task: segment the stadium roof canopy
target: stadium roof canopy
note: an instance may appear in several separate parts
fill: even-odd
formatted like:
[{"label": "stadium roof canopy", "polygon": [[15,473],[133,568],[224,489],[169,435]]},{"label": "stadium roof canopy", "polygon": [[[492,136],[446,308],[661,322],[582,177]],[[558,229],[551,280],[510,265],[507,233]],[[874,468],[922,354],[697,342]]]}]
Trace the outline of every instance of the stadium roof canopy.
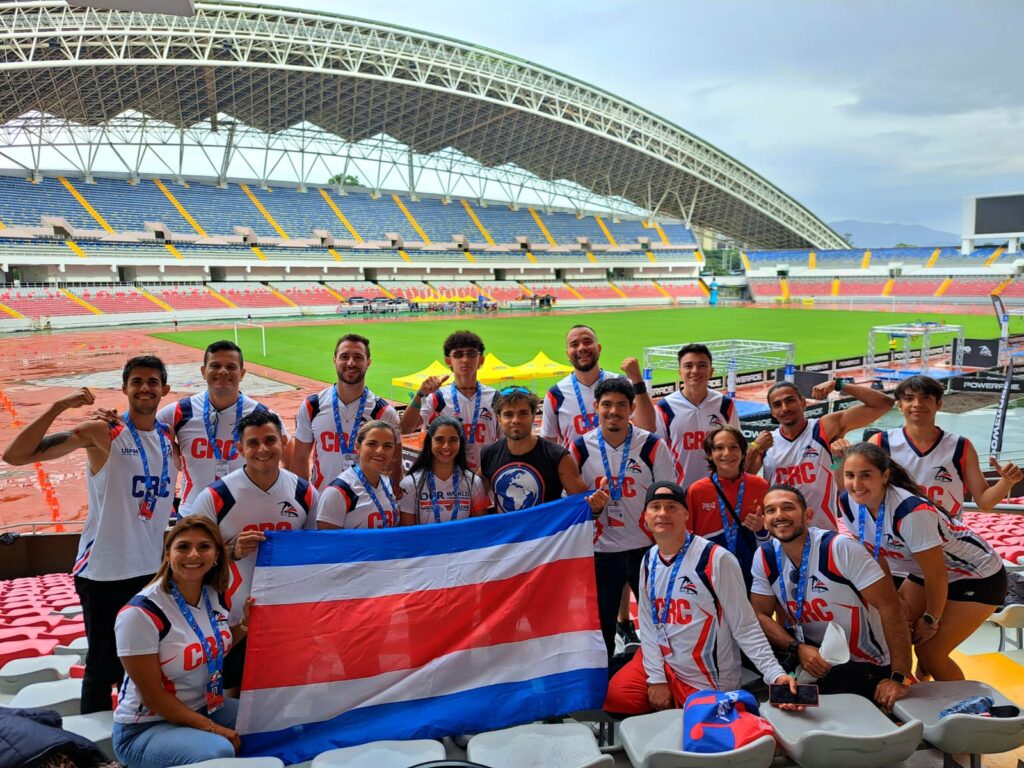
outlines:
[{"label": "stadium roof canopy", "polygon": [[[0,3],[0,121],[3,158],[38,174],[53,153],[88,176],[111,151],[130,176],[155,166],[172,175],[210,175],[226,179],[243,157],[251,177],[266,181],[289,174],[301,183],[321,183],[372,162],[397,172],[400,186],[416,188],[425,171],[436,173],[444,194],[466,184],[485,196],[464,171],[470,160],[500,185],[512,201],[530,178],[577,200],[620,200],[650,215],[679,218],[692,227],[710,229],[755,248],[844,247],[842,240],[816,216],[762,177],[700,138],[644,109],[590,85],[514,57],[463,42],[395,26],[329,14],[231,2],[195,2],[195,16],[186,17],[70,7],[60,0]],[[389,181],[379,172],[369,186],[380,188]]]}]

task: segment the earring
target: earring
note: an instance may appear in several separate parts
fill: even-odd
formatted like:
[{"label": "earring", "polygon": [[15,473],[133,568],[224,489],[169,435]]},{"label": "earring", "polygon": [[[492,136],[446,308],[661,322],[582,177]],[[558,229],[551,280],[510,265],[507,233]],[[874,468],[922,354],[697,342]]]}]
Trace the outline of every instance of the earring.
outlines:
[{"label": "earring", "polygon": [[219,561],[214,561],[213,566],[216,567],[219,563]]}]

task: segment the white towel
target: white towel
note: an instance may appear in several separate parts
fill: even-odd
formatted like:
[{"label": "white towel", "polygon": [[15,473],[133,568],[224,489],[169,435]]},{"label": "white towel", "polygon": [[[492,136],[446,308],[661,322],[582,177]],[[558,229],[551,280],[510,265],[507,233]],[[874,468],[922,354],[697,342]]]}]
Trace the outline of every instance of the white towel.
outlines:
[{"label": "white towel", "polygon": [[[819,652],[824,661],[833,666],[846,663],[850,660],[849,644],[845,631],[841,625],[830,621],[825,631]],[[811,683],[818,679],[801,667],[797,667],[796,672],[797,682],[801,684]]]}]

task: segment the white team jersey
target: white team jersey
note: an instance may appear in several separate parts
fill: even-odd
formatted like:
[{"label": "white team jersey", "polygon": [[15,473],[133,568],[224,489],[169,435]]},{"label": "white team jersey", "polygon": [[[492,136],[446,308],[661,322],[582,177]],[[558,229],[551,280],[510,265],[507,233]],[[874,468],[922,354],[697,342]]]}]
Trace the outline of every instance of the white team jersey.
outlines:
[{"label": "white team jersey", "polygon": [[478,384],[480,392],[480,408],[474,432],[473,419],[475,409],[475,396],[467,397],[455,389],[459,410],[457,414],[452,398],[453,386],[443,386],[422,401],[420,411],[424,428],[439,416],[450,416],[459,420],[463,423],[467,442],[466,447],[467,460],[472,470],[479,471],[481,450],[502,436],[493,406],[496,389],[482,384]]},{"label": "white team jersey", "polygon": [[459,470],[459,478],[458,499],[456,508],[456,495],[453,488],[454,474],[446,480],[434,477],[434,486],[438,502],[438,521],[435,517],[428,478],[423,470],[419,470],[403,478],[400,485],[403,495],[399,503],[399,509],[404,514],[416,514],[418,524],[429,524],[468,519],[472,513],[481,513],[492,505],[484,483],[479,474]]},{"label": "white team jersey", "polygon": [[[182,463],[182,484],[180,496],[179,515],[185,516],[191,513],[191,507],[199,493],[218,478],[217,468],[219,464],[204,423],[204,405],[208,393],[200,393],[165,406],[158,411],[157,419],[171,427],[179,447]],[[236,403],[227,408],[217,412],[211,405],[210,414],[210,424],[213,428],[217,450],[226,464],[228,473],[244,466],[244,460],[238,452],[235,442]],[[258,410],[267,410],[263,405],[241,393],[242,402],[241,417]]]},{"label": "white team jersey", "polygon": [[[728,551],[698,536],[691,536],[691,543],[680,566],[666,615],[665,601],[673,563],[663,562],[655,545],[646,555],[641,569],[638,614],[644,666],[651,684],[666,682],[664,667],[666,662],[677,677],[687,685],[697,690],[712,689],[726,691],[739,689],[741,673],[741,649],[756,664],[768,684],[785,674],[772,652],[750,604],[738,562]],[[652,566],[656,569],[654,583],[655,607],[659,617],[665,616],[664,632],[656,627],[652,616],[649,577]]]},{"label": "white team jersey", "polygon": [[[334,401],[335,385],[330,385],[318,393],[307,396],[297,411],[295,436],[298,441],[313,444],[311,480],[316,488],[322,492],[325,485],[355,463],[354,443],[359,427],[367,421],[380,419],[399,428],[399,417],[394,408],[367,388],[365,407],[358,424],[354,423],[358,414],[361,398],[347,404],[338,399],[338,411],[341,423],[342,434],[338,434],[334,414]],[[352,452],[347,451],[348,446],[352,446]]]},{"label": "white team jersey", "polygon": [[[890,486],[884,498],[885,514],[883,521],[879,555],[886,557],[893,572],[924,578],[924,574],[913,554],[937,547],[942,547],[949,582],[970,579],[988,578],[998,572],[1002,566],[1001,559],[986,541],[964,525],[937,511],[927,500],[913,495],[902,489]],[[844,492],[840,497],[839,505],[847,526],[854,536],[859,536],[860,507]],[[870,553],[874,551],[875,535],[875,518],[868,509],[864,515],[864,528],[863,543]]]},{"label": "white team jersey", "polygon": [[683,479],[679,481],[688,485],[710,475],[703,445],[707,433],[717,426],[730,425],[739,429],[738,411],[732,398],[709,389],[705,398],[698,404],[694,404],[685,397],[681,391],[674,392],[659,401],[656,406],[656,432],[671,448],[683,471]]},{"label": "white team jersey", "polygon": [[353,469],[348,469],[322,488],[316,508],[316,519],[345,529],[371,529],[397,526],[400,522],[398,506],[391,507],[384,489],[391,490],[390,478],[382,475],[377,486],[373,490],[387,518],[386,522],[370,496],[370,492],[361,482]]},{"label": "white team jersey", "polygon": [[598,380],[590,387],[578,381],[580,394],[586,413],[582,412],[573,387],[573,373],[564,378],[551,387],[543,401],[542,410],[541,435],[568,448],[574,440],[598,425],[598,419],[595,408],[594,388],[605,378],[619,375],[602,369],[599,374]]},{"label": "white team jersey", "polygon": [[791,440],[778,429],[773,430],[773,444],[763,454],[763,475],[770,484],[786,484],[798,488],[806,498],[808,508],[814,510],[810,525],[827,530],[837,530],[836,517],[836,486],[831,467],[832,459],[829,437],[825,432],[819,419],[808,419],[803,430]]},{"label": "white team jersey", "polygon": [[[218,524],[225,541],[232,543],[241,532],[250,530],[271,531],[285,531],[303,529],[315,529],[315,505],[319,495],[309,482],[282,468],[276,482],[265,492],[250,480],[243,468],[230,473],[201,492],[191,510],[191,514],[206,516]],[[244,603],[250,594],[252,576],[256,565],[257,551],[239,560],[230,562],[230,582],[224,597],[224,605],[230,612],[231,623],[236,623],[242,619]]]},{"label": "white team jersey", "polygon": [[[198,710],[206,706],[206,688],[209,676],[203,645],[181,612],[172,595],[164,591],[158,583],[151,583],[135,595],[118,613],[115,624],[117,656],[157,655],[164,689],[169,691],[189,709]],[[159,721],[163,719],[145,705],[134,682],[125,674],[119,694],[118,705],[114,713],[115,722],[129,724]],[[232,639],[226,611],[211,588],[205,587],[215,614],[225,653],[231,648]],[[218,650],[204,600],[200,597],[199,606],[189,606],[198,627],[204,634],[206,646]]]},{"label": "white team jersey", "polygon": [[967,449],[970,444],[968,438],[939,430],[939,437],[929,450],[920,452],[906,433],[903,427],[879,433],[879,444],[894,460],[905,468],[933,504],[938,504],[954,518],[960,518],[965,496],[965,474]]},{"label": "white team jersey", "polygon": [[[681,470],[665,443],[655,435],[633,426],[631,443],[622,480],[622,498],[617,502],[611,501],[595,522],[594,549],[598,552],[619,552],[649,546],[653,540],[643,520],[644,499],[650,485],[661,481],[680,482]],[[590,489],[596,489],[599,481],[606,476],[600,449],[597,428],[576,439],[571,445],[569,451],[579,469],[584,482]],[[606,443],[606,453],[613,480],[617,482],[622,464],[625,441],[616,447]]]},{"label": "white team jersey", "polygon": [[[173,493],[177,472],[171,454],[171,436],[167,426],[157,421],[155,430],[137,432],[145,450],[149,468],[149,476],[144,475],[142,462],[135,442],[124,424],[110,425],[111,444],[109,457],[103,468],[95,474],[87,467],[88,514],[80,539],[72,575],[99,581],[114,581],[152,574],[159,568],[162,558],[163,535],[173,511]],[[155,504],[150,520],[141,519],[139,515],[147,486],[155,495]],[[161,486],[160,475],[165,458],[168,466],[167,484]],[[165,457],[161,455],[161,445],[157,430],[164,435]]]},{"label": "white team jersey", "polygon": [[[861,592],[885,577],[884,570],[854,540],[831,531],[808,527],[811,542],[803,607],[800,621],[806,642],[820,645],[829,622],[835,622],[843,628],[849,643],[851,660],[883,665],[891,663],[879,612],[862,598]],[[796,596],[799,570],[782,551],[783,579],[787,594],[781,593],[776,552],[781,550],[781,544],[773,540],[760,546],[752,561],[752,593],[774,597],[787,606],[789,623],[795,619],[797,610]]]}]

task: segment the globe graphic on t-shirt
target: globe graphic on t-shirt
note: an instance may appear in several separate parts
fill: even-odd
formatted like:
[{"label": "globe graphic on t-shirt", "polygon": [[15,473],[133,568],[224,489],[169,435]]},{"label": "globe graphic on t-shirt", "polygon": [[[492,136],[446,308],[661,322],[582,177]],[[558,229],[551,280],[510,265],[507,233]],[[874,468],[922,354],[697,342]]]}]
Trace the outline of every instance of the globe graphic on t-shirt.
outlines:
[{"label": "globe graphic on t-shirt", "polygon": [[501,507],[505,511],[515,511],[529,508],[538,505],[542,500],[542,483],[534,468],[524,465],[510,465],[499,470],[494,479],[494,489]]}]

